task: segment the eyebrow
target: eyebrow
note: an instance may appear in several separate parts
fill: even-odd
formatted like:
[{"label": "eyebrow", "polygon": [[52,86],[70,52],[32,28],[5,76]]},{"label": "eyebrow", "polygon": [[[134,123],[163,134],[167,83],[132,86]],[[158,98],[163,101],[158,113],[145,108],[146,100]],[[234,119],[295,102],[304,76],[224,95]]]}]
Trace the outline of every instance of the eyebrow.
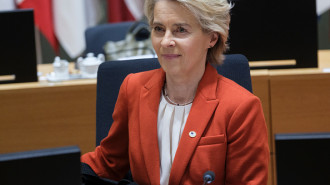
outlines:
[{"label": "eyebrow", "polygon": [[[185,26],[188,27],[192,27],[188,24],[186,23],[175,23],[174,26],[179,27]],[[162,27],[163,24],[159,22],[154,22],[153,21],[152,26],[157,25],[161,25]]]},{"label": "eyebrow", "polygon": [[178,23],[174,24],[175,26],[180,27],[182,26],[191,27],[189,24],[185,23]]}]

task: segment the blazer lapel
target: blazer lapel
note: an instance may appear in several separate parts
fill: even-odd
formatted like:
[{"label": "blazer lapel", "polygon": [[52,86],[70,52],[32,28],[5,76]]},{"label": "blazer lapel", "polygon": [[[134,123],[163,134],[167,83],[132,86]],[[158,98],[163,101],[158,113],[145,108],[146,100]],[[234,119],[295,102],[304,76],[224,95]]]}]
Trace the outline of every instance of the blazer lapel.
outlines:
[{"label": "blazer lapel", "polygon": [[158,69],[146,84],[145,86],[141,88],[140,99],[140,112],[139,116],[140,124],[140,134],[142,150],[147,171],[151,184],[160,184],[160,164],[158,143],[157,128],[157,123],[158,111],[160,100],[161,91],[163,86],[163,83],[165,79],[165,74],[162,69]]},{"label": "blazer lapel", "polygon": [[[194,101],[191,109],[184,129],[177,149],[171,170],[169,184],[179,184],[192,155],[196,148],[199,141],[215,110],[218,105],[219,101],[216,97],[217,79],[218,72],[209,64],[207,64],[205,72],[198,86]],[[197,136],[193,137],[195,136],[189,132],[195,132]]]}]

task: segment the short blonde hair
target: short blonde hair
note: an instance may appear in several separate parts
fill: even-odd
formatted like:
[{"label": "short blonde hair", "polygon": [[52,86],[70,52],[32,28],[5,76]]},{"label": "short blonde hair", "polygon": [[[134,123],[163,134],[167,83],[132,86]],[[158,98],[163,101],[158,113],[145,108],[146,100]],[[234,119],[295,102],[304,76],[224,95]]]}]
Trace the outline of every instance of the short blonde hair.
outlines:
[{"label": "short blonde hair", "polygon": [[[223,63],[224,57],[223,53],[228,49],[227,41],[229,33],[230,14],[230,10],[233,6],[226,0],[170,0],[178,2],[189,10],[196,18],[200,24],[204,32],[210,33],[215,32],[219,35],[218,41],[213,47],[208,50],[207,57],[207,61],[213,64],[217,64],[219,65]],[[154,9],[156,2],[161,0],[145,0],[145,4],[144,11],[150,25],[153,23],[154,17]]]}]

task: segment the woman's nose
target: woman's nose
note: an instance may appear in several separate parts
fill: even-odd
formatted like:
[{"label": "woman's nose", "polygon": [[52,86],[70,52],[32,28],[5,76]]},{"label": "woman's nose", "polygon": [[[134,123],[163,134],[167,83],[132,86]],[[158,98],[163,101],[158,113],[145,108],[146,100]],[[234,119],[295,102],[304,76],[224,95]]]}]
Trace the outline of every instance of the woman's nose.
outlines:
[{"label": "woman's nose", "polygon": [[173,40],[173,36],[171,32],[167,31],[166,31],[164,36],[161,42],[161,46],[164,47],[174,47],[175,45],[175,41]]}]

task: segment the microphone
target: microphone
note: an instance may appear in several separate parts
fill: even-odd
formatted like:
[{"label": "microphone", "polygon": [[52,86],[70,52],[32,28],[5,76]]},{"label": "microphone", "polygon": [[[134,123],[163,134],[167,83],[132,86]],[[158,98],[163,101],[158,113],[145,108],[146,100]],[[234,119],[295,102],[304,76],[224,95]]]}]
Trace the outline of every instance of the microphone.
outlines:
[{"label": "microphone", "polygon": [[204,185],[209,184],[213,182],[215,178],[215,175],[213,171],[209,171],[205,172],[203,176],[204,184]]}]

